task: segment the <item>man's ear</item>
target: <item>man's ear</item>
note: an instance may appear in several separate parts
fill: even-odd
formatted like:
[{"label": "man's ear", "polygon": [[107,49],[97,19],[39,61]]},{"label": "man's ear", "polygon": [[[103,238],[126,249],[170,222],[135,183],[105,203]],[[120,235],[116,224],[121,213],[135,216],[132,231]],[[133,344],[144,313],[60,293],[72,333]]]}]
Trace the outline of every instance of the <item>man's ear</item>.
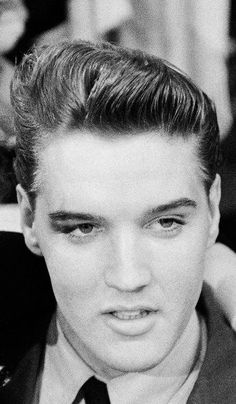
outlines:
[{"label": "man's ear", "polygon": [[41,250],[38,243],[37,235],[35,229],[35,220],[34,222],[35,217],[34,210],[27,194],[19,183],[16,188],[17,194],[17,198],[20,211],[21,228],[24,236],[26,245],[34,254],[38,255],[42,255]]},{"label": "man's ear", "polygon": [[211,247],[215,242],[219,232],[220,212],[219,207],[221,195],[221,179],[219,175],[220,174],[216,174],[215,180],[211,186],[209,194],[210,219],[210,225],[208,243],[208,247]]}]

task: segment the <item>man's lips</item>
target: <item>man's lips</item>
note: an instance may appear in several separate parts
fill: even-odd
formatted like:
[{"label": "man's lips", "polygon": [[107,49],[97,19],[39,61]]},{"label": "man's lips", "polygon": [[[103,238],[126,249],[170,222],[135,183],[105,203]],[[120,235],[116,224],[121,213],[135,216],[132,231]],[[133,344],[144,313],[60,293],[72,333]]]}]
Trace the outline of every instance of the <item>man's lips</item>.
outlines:
[{"label": "man's lips", "polygon": [[104,311],[104,314],[109,314],[115,317],[120,320],[134,320],[143,318],[147,316],[151,313],[156,313],[158,309],[145,305],[141,305],[143,306],[127,307],[123,306],[113,307],[108,309]]},{"label": "man's lips", "polygon": [[141,305],[137,306],[116,306],[110,307],[103,311],[104,318],[105,322],[111,330],[117,334],[125,336],[133,337],[137,337],[147,333],[154,327],[157,318],[156,316],[159,311],[156,307],[147,305]]},{"label": "man's lips", "polygon": [[147,316],[150,312],[151,311],[145,310],[127,310],[123,311],[114,311],[109,314],[111,314],[117,318],[121,320],[133,320],[142,318]]}]

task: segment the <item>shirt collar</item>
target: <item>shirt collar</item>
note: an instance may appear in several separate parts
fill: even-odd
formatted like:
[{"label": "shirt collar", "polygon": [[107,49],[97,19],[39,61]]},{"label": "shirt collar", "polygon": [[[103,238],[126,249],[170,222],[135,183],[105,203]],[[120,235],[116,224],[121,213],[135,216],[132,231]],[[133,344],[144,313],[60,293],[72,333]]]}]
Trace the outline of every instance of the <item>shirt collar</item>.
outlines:
[{"label": "shirt collar", "polygon": [[79,356],[64,335],[55,314],[52,319],[48,330],[44,364],[41,374],[40,403],[47,404],[54,402],[61,403],[68,403],[73,401],[78,391],[89,377],[93,376],[93,372]]}]

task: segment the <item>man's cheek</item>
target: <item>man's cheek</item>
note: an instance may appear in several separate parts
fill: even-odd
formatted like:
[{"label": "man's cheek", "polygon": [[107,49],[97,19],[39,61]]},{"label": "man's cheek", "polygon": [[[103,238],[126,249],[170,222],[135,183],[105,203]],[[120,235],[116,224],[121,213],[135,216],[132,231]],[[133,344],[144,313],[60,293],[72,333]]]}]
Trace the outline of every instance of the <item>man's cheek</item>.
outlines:
[{"label": "man's cheek", "polygon": [[77,302],[84,303],[94,299],[99,282],[93,271],[89,271],[89,268],[82,268],[78,266],[74,267],[68,265],[68,262],[60,262],[60,266],[54,267],[51,270],[49,266],[49,272],[53,289],[57,302],[63,304],[64,308],[67,305],[77,304]]},{"label": "man's cheek", "polygon": [[84,276],[80,277],[76,276],[70,276],[68,273],[64,274],[56,274],[54,273],[51,277],[51,281],[53,290],[55,295],[59,296],[67,301],[71,301],[76,299],[80,299],[80,300],[89,298],[89,297],[94,295],[94,285],[93,287],[94,280],[90,278]]},{"label": "man's cheek", "polygon": [[181,271],[177,269],[173,272],[172,277],[166,283],[166,299],[169,303],[174,311],[177,307],[189,307],[192,305],[194,308],[199,296],[201,291],[203,279],[203,271],[201,265],[193,266],[186,262],[185,270]]}]

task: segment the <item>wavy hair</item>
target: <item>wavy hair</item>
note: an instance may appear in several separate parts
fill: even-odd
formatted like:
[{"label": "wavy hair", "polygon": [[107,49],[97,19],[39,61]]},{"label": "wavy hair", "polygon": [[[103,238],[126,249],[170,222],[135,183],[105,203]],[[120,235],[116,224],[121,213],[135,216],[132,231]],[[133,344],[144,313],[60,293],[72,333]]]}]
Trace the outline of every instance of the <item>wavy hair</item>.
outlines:
[{"label": "wavy hair", "polygon": [[218,169],[220,160],[219,141],[219,131],[215,108],[208,96],[195,85],[188,76],[166,61],[137,50],[133,50],[105,43],[94,44],[80,40],[79,42],[68,42],[34,49],[22,59],[21,64],[17,67],[11,87],[11,95],[17,136],[16,159],[16,174],[18,180],[29,194],[35,195],[39,185],[37,178],[40,151],[50,139],[62,131],[69,134],[75,129],[89,131],[97,135],[114,137],[118,136],[135,135],[141,132],[155,131],[171,137],[196,137],[198,146],[197,151],[206,187],[209,190]]}]

